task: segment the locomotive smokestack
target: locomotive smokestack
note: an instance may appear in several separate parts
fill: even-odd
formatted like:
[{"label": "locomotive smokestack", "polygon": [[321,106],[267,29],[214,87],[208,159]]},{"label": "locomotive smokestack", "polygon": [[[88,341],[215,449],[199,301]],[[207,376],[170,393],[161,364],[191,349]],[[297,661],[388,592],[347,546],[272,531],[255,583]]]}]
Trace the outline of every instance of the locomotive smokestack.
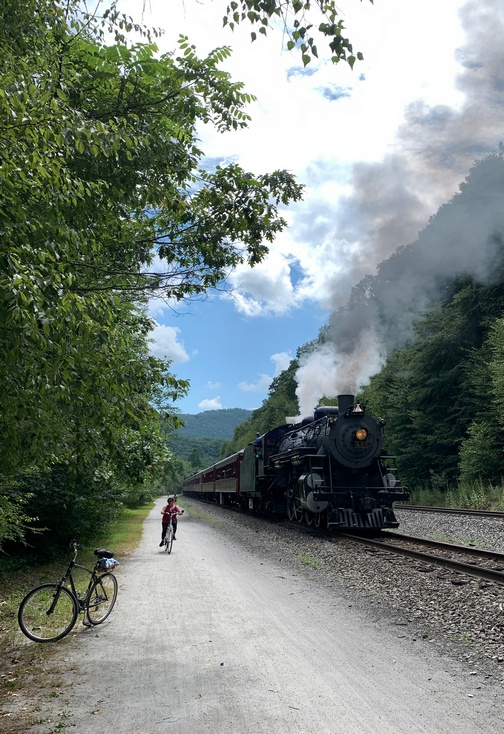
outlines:
[{"label": "locomotive smokestack", "polygon": [[344,394],[342,395],[338,395],[338,411],[341,416],[347,409],[354,404],[354,395],[348,394]]}]

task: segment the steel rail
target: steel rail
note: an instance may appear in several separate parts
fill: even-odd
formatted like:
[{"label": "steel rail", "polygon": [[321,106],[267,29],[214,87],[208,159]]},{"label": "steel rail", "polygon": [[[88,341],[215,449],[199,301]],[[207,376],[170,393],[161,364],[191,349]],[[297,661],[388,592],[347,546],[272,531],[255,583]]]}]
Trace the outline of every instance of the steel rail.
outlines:
[{"label": "steel rail", "polygon": [[470,546],[462,545],[446,542],[406,535],[392,531],[384,530],[381,535],[384,539],[390,537],[407,542],[416,543],[444,550],[456,552],[462,552],[471,555],[477,555],[486,558],[501,561],[504,565],[504,553],[499,552],[486,549],[479,549],[474,546]]},{"label": "steel rail", "polygon": [[423,512],[429,512],[450,514],[459,515],[466,515],[479,516],[499,519],[500,518],[504,518],[504,512],[499,511],[495,512],[482,510],[477,510],[457,508],[448,508],[425,506],[403,505],[395,503],[394,506],[394,510],[403,510]]},{"label": "steel rail", "polygon": [[347,538],[355,542],[380,549],[394,554],[401,555],[423,562],[445,567],[457,573],[485,580],[504,585],[504,573],[502,572],[475,566],[469,564],[454,560],[388,544],[367,538],[344,533],[338,533],[340,537]]}]

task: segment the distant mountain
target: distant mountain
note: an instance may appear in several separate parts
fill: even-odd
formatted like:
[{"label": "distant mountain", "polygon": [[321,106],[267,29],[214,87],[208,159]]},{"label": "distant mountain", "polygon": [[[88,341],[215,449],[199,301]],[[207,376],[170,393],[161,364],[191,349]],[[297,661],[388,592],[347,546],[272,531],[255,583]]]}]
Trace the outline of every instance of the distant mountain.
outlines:
[{"label": "distant mountain", "polygon": [[186,438],[209,438],[227,440],[232,438],[236,426],[248,420],[253,411],[237,408],[232,409],[210,410],[195,414],[180,414],[180,418],[184,419],[185,425],[175,433],[180,436]]},{"label": "distant mountain", "polygon": [[197,470],[211,465],[219,460],[222,444],[232,438],[236,426],[248,420],[253,411],[238,408],[206,411],[196,414],[178,414],[185,422],[185,426],[169,435],[168,444],[176,457],[187,463],[187,475]]}]

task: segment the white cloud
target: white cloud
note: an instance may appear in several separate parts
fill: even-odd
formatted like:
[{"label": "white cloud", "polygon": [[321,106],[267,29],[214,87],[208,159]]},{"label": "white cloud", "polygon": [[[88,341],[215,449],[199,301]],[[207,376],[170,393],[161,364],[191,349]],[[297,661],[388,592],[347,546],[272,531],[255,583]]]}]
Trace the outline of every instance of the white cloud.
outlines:
[{"label": "white cloud", "polygon": [[207,388],[213,391],[214,390],[218,390],[222,387],[222,383],[220,382],[214,382],[208,381],[206,387],[207,385]]},{"label": "white cloud", "polygon": [[157,357],[164,359],[168,359],[177,364],[183,363],[188,361],[189,357],[182,344],[178,342],[178,336],[181,330],[177,327],[166,326],[157,324],[151,332],[151,343],[149,347],[152,354]]},{"label": "white cloud", "polygon": [[[237,268],[230,274],[228,281],[235,290],[223,297],[231,300],[238,311],[249,317],[277,316],[302,307],[309,301],[317,301],[328,310],[333,304],[333,282],[359,258],[359,245],[337,237],[335,207],[319,201],[316,207],[325,213],[319,215],[309,205],[296,211],[296,240],[291,239],[291,233],[283,233],[270,247],[270,253],[263,262],[253,268],[243,265]],[[349,289],[354,282],[348,284],[344,295],[348,296]],[[298,237],[304,237],[304,241],[299,241]]]},{"label": "white cloud", "polygon": [[239,266],[229,275],[228,282],[235,290],[223,297],[232,299],[237,310],[251,317],[264,316],[270,314],[278,315],[286,312],[292,307],[294,290],[291,280],[290,265],[287,257],[275,247],[270,252],[263,262],[252,268],[246,265]]},{"label": "white cloud", "polygon": [[[238,384],[239,389],[245,392],[255,392],[260,393],[266,391],[273,380],[273,376],[261,373],[255,382],[249,382],[243,381]],[[274,353],[270,358],[275,365],[274,377],[278,375],[288,367],[292,359],[292,357],[288,352]]]},{"label": "white cloud", "polygon": [[258,378],[254,383],[243,381],[238,384],[239,389],[245,392],[256,392],[261,393],[265,391],[269,386],[273,378],[269,375],[261,373]]},{"label": "white cloud", "polygon": [[219,410],[223,408],[223,406],[220,401],[220,396],[210,399],[205,399],[200,402],[198,406],[202,411],[211,410]]},{"label": "white cloud", "polygon": [[[246,109],[252,119],[247,129],[223,135],[208,124],[199,130],[206,156],[237,161],[244,169],[256,173],[287,168],[306,186],[304,200],[283,212],[291,227],[276,238],[265,261],[253,269],[241,265],[229,275],[229,284],[237,290],[230,296],[236,309],[250,318],[285,314],[313,300],[328,309],[345,300],[351,287],[365,274],[372,274],[377,262],[405,242],[390,238],[389,252],[375,256],[373,234],[363,243],[366,233],[355,231],[352,237],[342,235],[341,204],[359,196],[359,180],[351,170],[356,161],[379,162],[397,146],[396,132],[404,122],[407,106],[420,101],[426,105],[460,105],[464,97],[453,82],[461,67],[453,51],[465,39],[456,11],[464,4],[462,0],[426,0],[414,6],[401,0],[383,0],[378,4],[346,2],[339,10],[353,43],[365,56],[352,70],[347,65],[315,60],[303,71],[298,53],[281,50],[286,38],[279,30],[250,44],[250,27],[246,22],[235,27],[234,32],[222,27],[221,13],[211,0],[188,0],[169,4],[146,4],[141,0],[124,0],[135,18],[144,7],[144,23],[166,31],[158,42],[163,51],[175,49],[179,33],[186,33],[200,56],[220,45],[230,45],[233,53],[223,66],[258,99]],[[438,198],[421,212],[425,221],[439,203]],[[422,181],[422,192],[433,190],[431,180]],[[379,191],[365,192],[371,202]],[[426,43],[433,52],[425,53]]]},{"label": "white cloud", "polygon": [[286,352],[282,352],[273,354],[270,359],[274,362],[275,366],[275,376],[280,374],[283,370],[287,369],[289,365],[292,360],[292,356]]}]

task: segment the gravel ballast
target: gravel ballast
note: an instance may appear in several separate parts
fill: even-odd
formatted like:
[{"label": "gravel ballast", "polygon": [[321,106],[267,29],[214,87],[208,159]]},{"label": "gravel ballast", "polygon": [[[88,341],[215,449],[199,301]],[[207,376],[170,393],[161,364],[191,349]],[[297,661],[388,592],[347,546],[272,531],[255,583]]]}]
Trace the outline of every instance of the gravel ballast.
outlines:
[{"label": "gravel ballast", "polygon": [[[293,565],[319,583],[332,586],[335,594],[345,595],[350,605],[366,606],[376,623],[397,626],[398,636],[411,638],[412,645],[421,638],[439,647],[442,652],[463,661],[469,672],[504,682],[504,586],[460,575],[445,569],[355,544],[345,539],[330,538],[311,529],[286,522],[269,522],[254,516],[184,497],[180,500],[190,513],[191,508],[221,530],[223,534],[238,538],[251,552],[270,555],[281,565]],[[469,544],[504,553],[504,520],[396,510],[400,525],[398,531],[410,535],[461,544]]]}]

